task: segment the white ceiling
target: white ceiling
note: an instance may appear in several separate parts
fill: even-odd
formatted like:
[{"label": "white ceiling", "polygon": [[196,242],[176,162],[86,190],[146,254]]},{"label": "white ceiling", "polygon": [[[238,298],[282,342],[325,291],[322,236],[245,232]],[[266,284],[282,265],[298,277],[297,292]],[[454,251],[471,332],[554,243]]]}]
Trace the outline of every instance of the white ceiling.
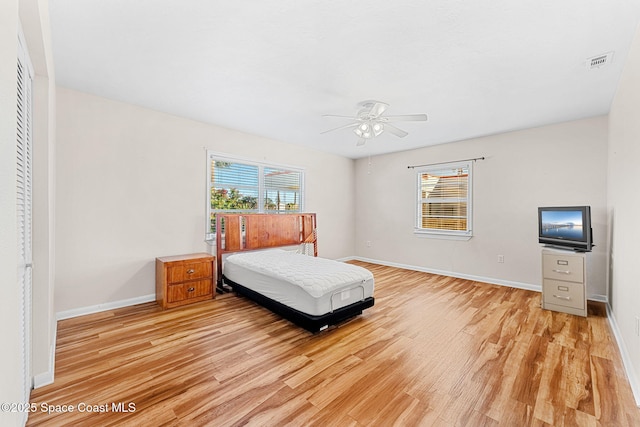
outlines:
[{"label": "white ceiling", "polygon": [[[357,158],[588,117],[607,114],[640,16],[640,3],[634,0],[475,0],[355,0],[347,1],[311,0],[49,0],[57,83],[63,86],[181,116],[295,144],[300,144],[352,158]],[[356,148],[357,137],[350,128],[328,133],[321,132],[347,123],[344,119],[321,117],[325,114],[356,115],[358,103],[369,98],[391,104],[385,115],[428,113],[429,122],[396,123],[410,134],[403,139],[386,133]],[[587,58],[614,51],[611,63],[601,68],[587,70]]]}]

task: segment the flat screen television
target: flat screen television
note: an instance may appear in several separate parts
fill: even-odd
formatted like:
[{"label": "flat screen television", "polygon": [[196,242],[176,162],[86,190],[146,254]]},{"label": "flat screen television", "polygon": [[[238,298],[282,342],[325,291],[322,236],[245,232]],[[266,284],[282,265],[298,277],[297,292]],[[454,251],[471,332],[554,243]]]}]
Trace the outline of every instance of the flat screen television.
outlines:
[{"label": "flat screen television", "polygon": [[578,251],[591,251],[593,246],[591,222],[590,206],[567,206],[563,207],[538,207],[538,213],[539,235],[539,243],[551,246],[572,249]]}]

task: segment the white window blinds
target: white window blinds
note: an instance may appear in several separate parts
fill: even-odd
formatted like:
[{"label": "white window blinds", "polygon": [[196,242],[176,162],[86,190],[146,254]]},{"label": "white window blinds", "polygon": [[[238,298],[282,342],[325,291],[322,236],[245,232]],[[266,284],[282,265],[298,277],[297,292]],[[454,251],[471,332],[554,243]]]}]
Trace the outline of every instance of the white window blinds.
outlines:
[{"label": "white window blinds", "polygon": [[278,168],[264,167],[264,210],[270,212],[300,212],[301,171],[289,170]]},{"label": "white window blinds", "polygon": [[472,229],[471,224],[471,195],[472,189],[471,180],[472,170],[470,161],[463,163],[453,163],[421,168],[417,172],[418,203],[417,208],[416,233],[429,233],[445,235],[471,236]]},{"label": "white window blinds", "polygon": [[210,183],[211,193],[211,209],[220,211],[239,210],[250,212],[251,211],[258,211],[258,201],[260,188],[259,181],[259,170],[257,166],[236,162],[230,162],[211,159],[211,179]]},{"label": "white window blinds", "polygon": [[209,151],[207,157],[208,176],[207,231],[207,240],[213,240],[215,231],[214,217],[216,212],[253,212],[286,213],[301,212],[303,208],[303,193],[304,171],[299,168],[255,162],[249,160],[233,158]]}]

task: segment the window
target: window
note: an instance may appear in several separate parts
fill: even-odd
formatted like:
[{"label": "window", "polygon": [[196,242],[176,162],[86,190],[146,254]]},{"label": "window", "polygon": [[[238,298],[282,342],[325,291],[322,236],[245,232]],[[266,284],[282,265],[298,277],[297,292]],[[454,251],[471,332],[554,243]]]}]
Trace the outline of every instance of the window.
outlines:
[{"label": "window", "polygon": [[448,236],[469,239],[472,235],[472,162],[462,162],[460,163],[449,163],[419,168],[416,175],[417,184],[416,233],[437,236]]},{"label": "window", "polygon": [[215,226],[214,217],[216,212],[278,213],[286,213],[301,212],[303,208],[303,189],[304,173],[302,169],[298,168],[261,163],[247,160],[229,157],[212,152],[207,152],[207,159],[208,175],[207,239],[212,241],[215,237]]}]

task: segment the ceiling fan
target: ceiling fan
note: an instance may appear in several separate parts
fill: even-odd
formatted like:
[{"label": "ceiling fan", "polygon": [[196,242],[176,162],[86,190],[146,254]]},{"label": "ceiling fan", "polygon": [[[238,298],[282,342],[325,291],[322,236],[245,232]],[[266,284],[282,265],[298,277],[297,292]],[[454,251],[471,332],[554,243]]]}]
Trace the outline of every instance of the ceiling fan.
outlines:
[{"label": "ceiling fan", "polygon": [[402,138],[408,135],[407,132],[391,124],[392,122],[401,121],[427,121],[427,114],[419,114],[388,116],[382,115],[390,105],[379,101],[369,100],[363,101],[358,104],[360,108],[356,116],[326,115],[322,117],[333,117],[344,118],[352,120],[354,122],[322,132],[322,134],[340,129],[353,128],[354,133],[360,138],[356,145],[361,146],[365,144],[366,140],[376,137],[385,131]]}]

